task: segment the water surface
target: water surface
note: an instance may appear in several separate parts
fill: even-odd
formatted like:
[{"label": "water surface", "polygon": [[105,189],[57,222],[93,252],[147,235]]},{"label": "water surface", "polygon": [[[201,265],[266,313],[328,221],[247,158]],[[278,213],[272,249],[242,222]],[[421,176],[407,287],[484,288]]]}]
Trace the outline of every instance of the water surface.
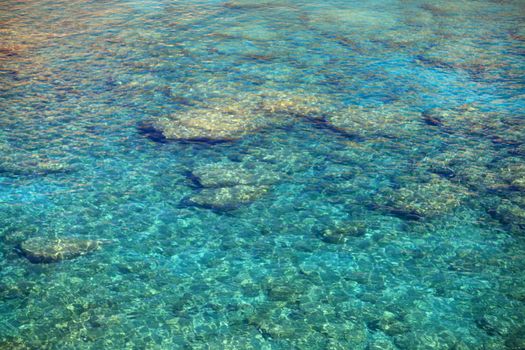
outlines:
[{"label": "water surface", "polygon": [[[521,1],[367,1],[215,0],[85,1],[0,1],[0,349],[525,349],[525,139],[524,94],[525,4]],[[104,240],[107,244],[90,254],[54,263],[32,263],[22,249],[24,242],[36,237]],[[198,122],[204,129],[184,129]]]}]

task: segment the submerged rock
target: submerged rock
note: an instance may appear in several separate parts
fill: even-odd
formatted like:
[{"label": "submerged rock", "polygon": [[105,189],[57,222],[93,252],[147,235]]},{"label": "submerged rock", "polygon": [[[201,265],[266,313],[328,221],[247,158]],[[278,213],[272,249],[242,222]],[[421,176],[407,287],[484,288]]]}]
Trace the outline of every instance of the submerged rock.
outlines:
[{"label": "submerged rock", "polygon": [[511,188],[520,191],[525,191],[525,164],[519,163],[511,164],[507,166],[500,169],[500,175],[505,182],[508,183]]},{"label": "submerged rock", "polygon": [[512,317],[508,317],[503,311],[502,314],[484,314],[476,318],[475,322],[477,327],[481,329],[491,336],[495,336],[499,335],[504,336],[508,335],[512,328],[513,322]]},{"label": "submerged rock", "polygon": [[405,106],[395,104],[374,108],[355,106],[348,107],[347,109],[327,117],[327,122],[329,126],[346,134],[353,136],[366,138],[373,137],[381,137],[394,138],[407,137],[416,134],[421,127],[416,113],[407,109]]},{"label": "submerged rock", "polygon": [[466,343],[456,334],[449,330],[418,329],[410,332],[406,332],[395,337],[395,343],[399,349],[404,349],[425,350],[429,349],[436,350],[444,350],[455,349],[462,350],[473,349],[472,344]]},{"label": "submerged rock", "polygon": [[22,162],[16,163],[4,162],[0,163],[0,173],[2,172],[9,173],[15,175],[41,175],[57,173],[66,172],[71,170],[70,166],[66,164],[56,161],[39,161],[33,162]]},{"label": "submerged rock", "polygon": [[139,132],[156,141],[172,140],[189,141],[234,141],[267,128],[291,125],[297,117],[316,120],[321,118],[329,104],[317,95],[283,93],[270,91],[255,94],[251,93],[245,94],[236,99],[229,98],[225,99],[210,99],[204,106],[179,112],[170,116],[158,118],[151,121],[140,123],[138,127]]},{"label": "submerged rock", "polygon": [[53,238],[34,237],[36,238],[31,238],[21,243],[20,247],[23,254],[27,259],[34,263],[51,263],[75,258],[89,253],[100,248],[104,244],[108,241],[85,239],[75,237]]},{"label": "submerged rock", "polygon": [[451,181],[465,185],[474,190],[481,192],[485,192],[498,193],[505,196],[514,193],[519,193],[525,191],[525,165],[518,159],[507,158],[507,159],[498,159],[498,154],[494,147],[487,143],[476,142],[474,146],[461,150],[452,150],[426,157],[417,163],[418,169],[423,169],[428,171],[451,179]]},{"label": "submerged rock", "polygon": [[[21,281],[17,283],[0,283],[0,297],[5,300],[8,299],[15,299],[28,297],[33,290],[35,286],[35,282],[29,281]],[[4,349],[1,347],[0,345],[0,349]]]},{"label": "submerged rock", "polygon": [[348,222],[344,223],[339,223],[330,227],[322,229],[318,234],[321,239],[326,243],[341,244],[345,243],[354,237],[358,237],[363,236],[366,232],[366,227],[364,223],[358,222]]},{"label": "submerged rock", "polygon": [[197,206],[223,211],[233,210],[243,205],[249,204],[256,200],[268,192],[269,188],[264,186],[237,185],[237,186],[218,188],[207,188],[202,190],[198,193],[189,197],[188,200],[189,203]]},{"label": "submerged rock", "polygon": [[250,110],[231,107],[232,108],[204,108],[185,111],[169,117],[158,119],[152,123],[152,127],[157,130],[168,140],[207,141],[233,141],[255,132],[268,124],[267,120],[259,116],[255,116]]},{"label": "submerged rock", "polygon": [[504,64],[502,57],[498,50],[494,50],[494,47],[471,42],[462,38],[461,41],[448,40],[433,46],[421,52],[418,58],[420,63],[441,68],[454,69],[462,69],[471,74],[477,75],[490,73],[499,68],[502,68]]},{"label": "submerged rock", "polygon": [[372,335],[372,339],[370,341],[368,345],[367,350],[394,350],[398,349],[387,336],[383,335],[383,336],[379,335],[382,334],[377,332]]},{"label": "submerged rock", "polygon": [[382,315],[368,324],[369,328],[373,330],[380,330],[387,335],[391,336],[395,336],[400,335],[406,333],[410,331],[410,325],[401,315],[393,313],[388,311],[384,311]]},{"label": "submerged rock", "polygon": [[482,191],[493,190],[497,189],[502,185],[497,173],[490,169],[484,166],[471,165],[473,166],[467,166],[457,170],[456,177],[453,181],[460,182],[468,186],[468,187],[478,191]]},{"label": "submerged rock", "polygon": [[353,6],[349,8],[341,5],[337,6],[323,3],[322,6],[312,7],[308,12],[309,25],[324,32],[331,31],[336,31],[345,33],[352,33],[352,30],[358,29],[362,31],[378,32],[382,33],[395,26],[398,19],[392,13],[388,13],[371,9],[357,8]]},{"label": "submerged rock", "polygon": [[[509,151],[510,154],[520,156],[525,156],[525,144],[519,144],[521,145],[516,145],[514,148]],[[524,133],[525,135],[525,132]]]},{"label": "submerged rock", "polygon": [[206,188],[223,187],[228,187],[240,185],[256,185],[271,184],[276,182],[279,180],[279,176],[265,168],[259,167],[249,170],[242,168],[239,164],[233,163],[230,164],[216,163],[198,167],[192,171],[192,176],[199,185]]},{"label": "submerged rock", "polygon": [[505,340],[505,344],[509,350],[521,350],[525,349],[525,326],[521,326],[513,331],[512,333],[507,336]]},{"label": "submerged rock", "polygon": [[424,183],[410,183],[403,187],[396,189],[389,188],[380,192],[376,198],[375,204],[380,208],[389,212],[395,215],[410,219],[431,218],[443,215],[451,211],[455,208],[459,206],[468,193],[466,189],[447,180],[438,177],[434,177],[431,181]]},{"label": "submerged rock", "polygon": [[232,9],[260,9],[278,7],[287,7],[290,5],[285,2],[272,0],[257,1],[249,0],[232,0],[223,3],[224,7]]},{"label": "submerged rock", "polygon": [[28,350],[32,349],[41,348],[41,346],[39,346],[35,347],[34,343],[28,344],[29,343],[20,337],[2,335],[0,338],[0,349],[3,350]]},{"label": "submerged rock", "polygon": [[525,126],[523,121],[510,115],[503,115],[499,113],[483,111],[471,104],[466,104],[461,106],[450,108],[433,108],[422,112],[421,116],[423,121],[448,133],[461,135],[469,138],[482,137],[491,140],[493,144],[511,146],[519,146],[525,137]]},{"label": "submerged rock", "polygon": [[285,278],[269,278],[263,283],[263,287],[269,300],[274,301],[288,302],[292,303],[297,301],[306,291],[306,287],[307,287],[303,281],[299,279],[295,280],[288,280]]},{"label": "submerged rock", "polygon": [[462,184],[473,190],[480,191],[485,191],[494,189],[501,185],[501,179],[495,170],[489,167],[494,158],[496,158],[496,153],[489,143],[476,143],[475,147],[465,147],[465,149],[453,149],[429,155],[417,163],[417,169],[427,171],[448,178],[453,182]]},{"label": "submerged rock", "polygon": [[324,115],[329,110],[330,102],[318,95],[313,94],[301,93],[294,94],[281,92],[270,92],[268,93],[262,93],[261,96],[260,108],[265,112],[271,114],[278,114],[315,120],[322,120]]},{"label": "submerged rock", "polygon": [[507,226],[512,232],[519,233],[525,233],[525,205],[519,205],[522,204],[515,200],[503,199],[499,205],[494,209],[489,209],[489,213],[490,213],[503,224]]}]

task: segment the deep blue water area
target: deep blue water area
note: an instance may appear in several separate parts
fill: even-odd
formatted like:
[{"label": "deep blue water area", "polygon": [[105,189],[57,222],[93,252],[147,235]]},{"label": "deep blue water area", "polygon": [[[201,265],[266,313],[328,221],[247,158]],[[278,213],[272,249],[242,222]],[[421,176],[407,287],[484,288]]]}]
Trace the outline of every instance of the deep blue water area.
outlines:
[{"label": "deep blue water area", "polygon": [[495,1],[376,0],[372,1],[212,0],[91,0],[0,0],[0,349],[257,349],[470,350],[525,349],[525,3],[521,0]]}]

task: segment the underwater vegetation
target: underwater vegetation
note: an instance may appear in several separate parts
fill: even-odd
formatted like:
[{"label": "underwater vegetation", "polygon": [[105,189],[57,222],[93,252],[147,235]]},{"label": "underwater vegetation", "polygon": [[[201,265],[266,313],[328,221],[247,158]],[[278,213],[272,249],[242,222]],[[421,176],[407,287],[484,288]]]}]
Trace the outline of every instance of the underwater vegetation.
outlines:
[{"label": "underwater vegetation", "polygon": [[387,0],[362,2],[273,0],[133,1],[0,1],[0,349],[200,349],[525,350],[525,115],[524,88],[525,10],[523,1],[470,0],[466,1]]}]

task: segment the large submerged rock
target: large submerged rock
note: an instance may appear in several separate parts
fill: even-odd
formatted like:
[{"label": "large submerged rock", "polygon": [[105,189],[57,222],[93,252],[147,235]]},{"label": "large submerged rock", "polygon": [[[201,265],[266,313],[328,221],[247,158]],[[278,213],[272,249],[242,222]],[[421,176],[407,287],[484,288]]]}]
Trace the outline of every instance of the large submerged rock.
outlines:
[{"label": "large submerged rock", "polygon": [[168,116],[158,118],[142,124],[138,127],[140,132],[155,140],[206,141],[234,141],[267,128],[281,127],[292,124],[297,118],[303,118],[313,120],[321,119],[329,104],[321,97],[316,95],[300,93],[294,94],[271,91],[267,91],[259,93],[246,93],[237,98],[211,99],[202,106],[196,108],[184,110]]},{"label": "large submerged rock", "polygon": [[327,117],[327,122],[329,126],[344,133],[352,136],[365,138],[376,137],[398,138],[405,137],[416,134],[421,127],[417,114],[406,107],[396,104],[391,104],[378,107],[370,107],[352,106],[340,112],[335,113]]},{"label": "large submerged rock", "polygon": [[66,172],[73,170],[69,165],[60,161],[43,159],[25,160],[10,158],[0,159],[0,173],[7,173],[13,175],[43,175]]},{"label": "large submerged rock", "polygon": [[423,121],[430,125],[437,127],[444,131],[452,134],[456,134],[471,138],[476,138],[483,137],[491,140],[494,144],[518,147],[524,142],[525,136],[525,122],[520,118],[510,115],[494,112],[482,111],[474,105],[468,104],[451,108],[434,108],[424,111],[422,114]]},{"label": "large submerged rock", "polygon": [[504,199],[494,208],[489,209],[489,213],[491,214],[503,224],[507,226],[511,232],[524,234],[525,230],[525,201],[522,196],[517,196],[515,197],[511,197],[508,199]]},{"label": "large submerged rock", "polygon": [[505,182],[509,184],[510,187],[516,190],[520,191],[525,192],[525,164],[521,163],[513,163],[515,164],[510,164],[500,169],[500,175]]},{"label": "large submerged rock", "polygon": [[264,167],[256,167],[252,169],[248,169],[242,168],[240,164],[234,163],[215,163],[202,166],[195,169],[191,173],[194,180],[202,187],[208,188],[223,187],[228,187],[240,185],[268,185],[276,182],[280,179],[278,175]]},{"label": "large submerged rock", "polygon": [[52,238],[34,237],[36,238],[31,238],[21,243],[20,247],[23,254],[28,260],[34,263],[51,263],[75,258],[89,253],[100,248],[104,244],[108,243],[108,241],[98,240],[84,239],[76,237]]},{"label": "large submerged rock", "polygon": [[430,125],[440,127],[447,132],[474,135],[486,135],[487,133],[497,120],[493,114],[489,115],[478,110],[475,106],[469,104],[451,108],[434,108],[423,111],[422,116],[424,122]]},{"label": "large submerged rock", "polygon": [[275,114],[294,117],[305,118],[312,120],[322,120],[325,114],[327,114],[330,108],[331,102],[320,95],[307,93],[296,93],[292,94],[284,92],[269,92],[260,94],[261,102],[260,100],[259,106],[262,111],[269,114]]},{"label": "large submerged rock", "polygon": [[489,45],[479,45],[479,43],[473,42],[462,37],[457,40],[451,39],[436,44],[431,47],[424,50],[418,55],[419,62],[422,64],[449,69],[461,69],[476,76],[488,74],[502,68],[505,63],[501,53],[495,49],[496,43]]},{"label": "large submerged rock", "polygon": [[199,191],[185,199],[185,202],[189,204],[221,211],[226,211],[235,209],[243,205],[249,204],[256,200],[263,195],[269,190],[269,186],[279,181],[280,175],[272,171],[266,166],[258,165],[247,168],[241,163],[215,163],[198,167],[191,172],[191,177],[197,185],[202,188]]},{"label": "large submerged rock", "polygon": [[357,6],[344,6],[344,4],[336,6],[323,3],[316,6],[311,6],[306,13],[308,19],[308,23],[311,27],[323,32],[339,32],[345,34],[350,34],[353,30],[370,31],[375,31],[384,32],[398,25],[398,19],[392,13],[362,8],[357,8]]},{"label": "large submerged rock", "polygon": [[190,110],[173,115],[169,117],[161,118],[152,123],[153,127],[160,132],[167,140],[208,141],[233,141],[255,132],[261,128],[268,125],[268,121],[261,117],[253,114],[250,110],[246,109],[229,107],[225,108],[205,108]]},{"label": "large submerged rock", "polygon": [[72,167],[63,161],[54,159],[38,154],[34,154],[26,152],[22,152],[9,146],[8,144],[0,141],[0,173],[4,173],[12,175],[44,175],[71,171]]},{"label": "large submerged rock", "polygon": [[468,192],[466,188],[452,183],[449,181],[438,177],[434,177],[431,181],[424,183],[409,183],[402,187],[396,189],[390,188],[381,191],[376,198],[375,205],[384,210],[398,216],[410,219],[433,218],[446,214],[461,205],[463,199],[467,196]]},{"label": "large submerged rock", "polygon": [[196,194],[189,197],[187,201],[191,204],[202,207],[222,211],[226,211],[236,209],[241,206],[249,204],[267,193],[269,189],[267,186],[260,186],[238,185],[238,186],[215,188],[207,188],[202,190]]}]

